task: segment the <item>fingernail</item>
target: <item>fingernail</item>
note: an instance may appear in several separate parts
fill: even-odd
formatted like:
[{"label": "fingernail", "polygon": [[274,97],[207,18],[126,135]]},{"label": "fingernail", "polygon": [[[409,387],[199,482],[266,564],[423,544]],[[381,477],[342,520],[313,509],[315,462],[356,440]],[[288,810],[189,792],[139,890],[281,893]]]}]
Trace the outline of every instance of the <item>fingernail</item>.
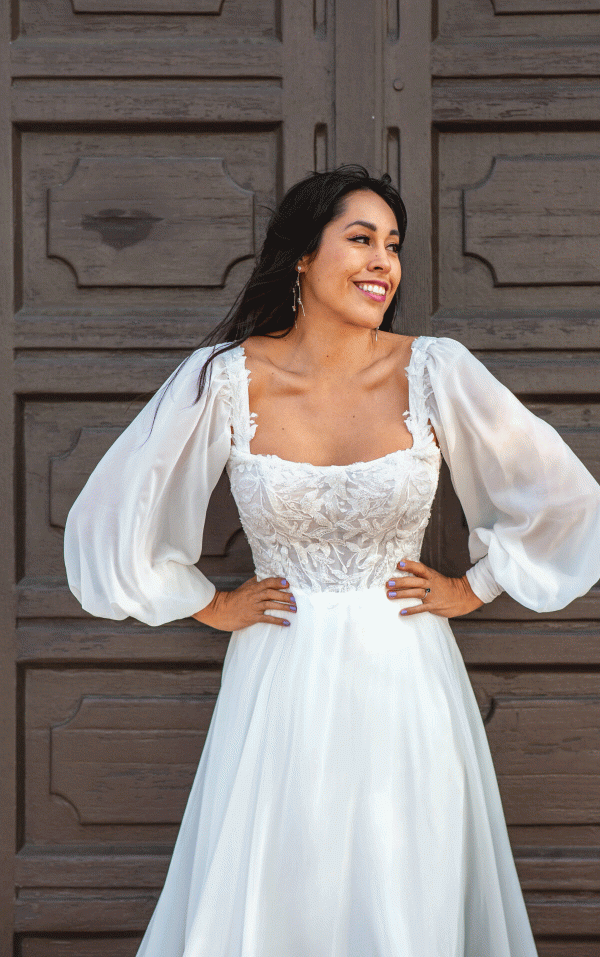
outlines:
[{"label": "fingernail", "polygon": [[403,568],[405,567],[405,563],[406,562],[402,561],[398,563],[398,567]]},{"label": "fingernail", "polygon": [[402,615],[406,615],[408,610],[406,609],[402,609],[400,613]]},{"label": "fingernail", "polygon": [[289,610],[293,613],[296,613],[297,611],[297,610],[296,606],[290,606]]},{"label": "fingernail", "polygon": [[387,583],[388,586],[393,588],[395,585],[395,581],[389,580]]},{"label": "fingernail", "polygon": [[391,591],[388,593],[388,597],[396,597],[397,594],[396,591]]},{"label": "fingernail", "polygon": [[283,579],[281,581],[282,586],[287,586],[288,584],[287,580]]},{"label": "fingernail", "polygon": [[291,623],[287,620],[283,620],[283,625],[285,626],[289,626],[290,624]]}]

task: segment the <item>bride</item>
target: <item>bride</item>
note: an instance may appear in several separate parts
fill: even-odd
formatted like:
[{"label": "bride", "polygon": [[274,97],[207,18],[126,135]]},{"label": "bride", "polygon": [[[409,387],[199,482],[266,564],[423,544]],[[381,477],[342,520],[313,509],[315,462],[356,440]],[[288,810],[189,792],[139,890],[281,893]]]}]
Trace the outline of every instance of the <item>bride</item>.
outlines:
[{"label": "bride", "polygon": [[[555,431],[520,404],[465,347],[452,339],[402,336],[392,332],[401,272],[399,254],[406,228],[406,209],[388,177],[374,178],[357,166],[311,175],[291,189],[272,218],[257,265],[232,313],[170,378],[101,460],[70,512],[65,535],[65,558],[70,587],[87,612],[112,619],[134,617],[154,627],[184,616],[232,633],[223,667],[222,684],[162,892],[137,957],[535,957],[536,950],[512,856],[498,787],[481,716],[448,619],[467,614],[504,591],[530,609],[553,612],[586,592],[600,576],[600,487]],[[219,592],[197,569],[208,498],[226,466],[257,574],[233,592]],[[461,578],[449,578],[418,561],[443,455],[468,521],[472,567]]]}]

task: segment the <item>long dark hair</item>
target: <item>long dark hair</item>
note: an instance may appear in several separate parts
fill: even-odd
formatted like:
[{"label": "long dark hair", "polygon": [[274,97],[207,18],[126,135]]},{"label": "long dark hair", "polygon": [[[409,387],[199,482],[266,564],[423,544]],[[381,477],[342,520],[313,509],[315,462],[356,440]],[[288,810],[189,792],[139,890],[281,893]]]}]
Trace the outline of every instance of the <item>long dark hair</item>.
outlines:
[{"label": "long dark hair", "polygon": [[[252,336],[265,335],[283,337],[293,329],[292,312],[292,291],[297,277],[296,266],[301,258],[317,250],[326,225],[341,214],[345,197],[352,192],[368,190],[382,197],[395,214],[398,225],[400,248],[404,240],[407,224],[406,209],[398,191],[387,173],[380,178],[372,177],[364,166],[350,164],[325,172],[314,172],[290,188],[271,217],[261,251],[251,276],[227,315],[200,343],[198,347],[224,344],[222,348],[214,348],[199,373],[197,401],[202,394],[210,364],[215,357],[240,345]],[[385,313],[380,328],[385,331],[391,330],[397,309],[398,289]]]}]

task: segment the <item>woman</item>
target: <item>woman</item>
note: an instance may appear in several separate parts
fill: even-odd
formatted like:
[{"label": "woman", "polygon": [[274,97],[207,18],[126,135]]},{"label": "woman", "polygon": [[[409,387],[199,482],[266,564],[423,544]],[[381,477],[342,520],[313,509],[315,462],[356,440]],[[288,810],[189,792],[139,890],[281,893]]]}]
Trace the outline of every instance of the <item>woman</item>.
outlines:
[{"label": "woman", "polygon": [[[187,360],[114,444],[90,478],[68,517],[65,551],[70,586],[86,610],[116,620],[130,615],[153,626],[188,616],[232,634],[224,662],[222,684],[162,894],[138,953],[140,957],[535,957],[536,951],[515,868],[484,727],[448,618],[466,614],[505,590],[528,608],[547,612],[564,606],[600,578],[600,487],[551,427],[530,413],[457,341],[391,333],[401,273],[399,254],[406,226],[404,206],[388,177],[372,178],[359,166],[311,175],[291,189],[273,217],[256,268],[231,318]],[[207,501],[225,465],[255,561],[256,576],[232,592],[220,592],[197,570]],[[462,578],[448,578],[419,562],[420,548],[444,455],[469,524],[472,566]]]}]

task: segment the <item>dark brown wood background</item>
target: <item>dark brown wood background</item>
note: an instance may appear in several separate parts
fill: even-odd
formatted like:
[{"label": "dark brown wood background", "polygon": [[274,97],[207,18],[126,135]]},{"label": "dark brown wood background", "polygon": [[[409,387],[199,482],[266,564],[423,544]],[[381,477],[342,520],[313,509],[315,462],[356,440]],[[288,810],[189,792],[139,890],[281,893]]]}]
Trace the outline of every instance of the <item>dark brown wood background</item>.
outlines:
[{"label": "dark brown wood background", "polygon": [[[401,186],[411,224],[403,256],[402,332],[456,336],[537,413],[553,424],[600,479],[600,215],[600,4],[594,0],[437,0],[432,14],[419,0],[117,0],[18,0],[3,4],[0,115],[0,363],[3,521],[2,526],[0,714],[3,751],[0,779],[0,957],[132,957],[156,900],[215,700],[227,637],[185,621],[154,630],[131,621],[114,623],[85,616],[66,587],[61,554],[64,516],[92,466],[139,407],[139,394],[153,390],[228,307],[247,276],[270,209],[287,187],[311,169],[353,160],[390,173]],[[504,597],[454,627],[486,720],[512,841],[541,957],[600,957],[600,592],[598,588],[558,615],[535,616]],[[235,585],[250,569],[248,550],[224,483],[216,492],[206,534],[204,568],[222,584]],[[466,562],[464,525],[445,476],[425,557],[442,569],[461,572]]]}]

